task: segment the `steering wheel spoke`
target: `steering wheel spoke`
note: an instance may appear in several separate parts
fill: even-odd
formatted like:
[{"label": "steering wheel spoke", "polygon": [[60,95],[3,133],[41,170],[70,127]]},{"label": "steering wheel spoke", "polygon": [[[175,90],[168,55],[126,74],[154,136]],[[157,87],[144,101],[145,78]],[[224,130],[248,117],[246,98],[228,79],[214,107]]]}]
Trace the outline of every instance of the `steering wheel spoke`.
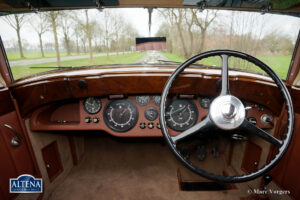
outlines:
[{"label": "steering wheel spoke", "polygon": [[229,56],[225,54],[223,54],[221,55],[222,63],[222,77],[221,75],[222,80],[222,84],[221,91],[220,95],[222,96],[230,94],[229,81],[228,66],[228,62]]},{"label": "steering wheel spoke", "polygon": [[[166,83],[161,96],[160,113],[160,121],[162,133],[165,138],[168,145],[176,157],[187,167],[194,172],[208,179],[221,182],[243,182],[252,180],[264,174],[273,168],[283,156],[291,142],[293,134],[294,120],[294,113],[292,100],[288,90],[282,81],[271,68],[256,58],[250,55],[244,53],[231,50],[213,50],[215,51],[204,52],[189,59],[178,67],[171,75]],[[253,134],[274,145],[278,148],[278,152],[274,159],[267,163],[262,168],[248,174],[232,176],[224,176],[210,173],[200,168],[183,156],[177,147],[176,143],[188,137],[196,134],[200,132],[206,134],[211,127],[218,128],[229,131],[240,129],[251,134]],[[210,105],[208,115],[204,120],[192,127],[176,136],[170,136],[166,122],[165,108],[168,94],[175,79],[190,65],[200,60],[218,55],[222,59],[221,90],[219,95]],[[236,97],[230,94],[228,57],[236,57],[247,61],[259,67],[269,75],[273,79],[284,99],[286,106],[286,110],[288,118],[287,131],[286,136],[284,140],[279,140],[261,129],[252,124],[245,119],[246,116],[245,109],[241,101]]]},{"label": "steering wheel spoke", "polygon": [[245,119],[243,123],[241,125],[241,129],[253,134],[276,146],[279,148],[282,146],[283,142],[280,140],[279,140],[258,127],[251,123],[247,120]]},{"label": "steering wheel spoke", "polygon": [[171,137],[174,143],[176,143],[181,140],[185,138],[193,135],[201,131],[202,131],[206,130],[212,126],[212,122],[209,117],[208,115],[206,118],[192,127],[177,135],[178,136],[173,136]]}]

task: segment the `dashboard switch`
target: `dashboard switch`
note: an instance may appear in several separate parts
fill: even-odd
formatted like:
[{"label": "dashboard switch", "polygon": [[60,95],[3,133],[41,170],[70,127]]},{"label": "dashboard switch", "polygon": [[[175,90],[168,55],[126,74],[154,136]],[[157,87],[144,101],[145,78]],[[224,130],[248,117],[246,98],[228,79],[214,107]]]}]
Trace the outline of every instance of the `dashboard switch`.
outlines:
[{"label": "dashboard switch", "polygon": [[257,122],[256,118],[252,117],[250,117],[249,116],[248,121],[254,125],[258,124],[257,123]]},{"label": "dashboard switch", "polygon": [[146,127],[146,125],[143,121],[141,124],[140,122],[140,127],[141,129],[145,129]]},{"label": "dashboard switch", "polygon": [[149,129],[153,129],[154,127],[154,125],[151,121],[149,124],[148,122],[148,127]]},{"label": "dashboard switch", "polygon": [[161,129],[161,127],[160,123],[157,123],[157,128],[160,129]]},{"label": "dashboard switch", "polygon": [[266,126],[271,125],[273,126],[273,117],[271,115],[267,114],[263,114],[261,117],[261,123]]},{"label": "dashboard switch", "polygon": [[99,121],[99,117],[93,117],[93,121],[94,123],[98,123]]},{"label": "dashboard switch", "polygon": [[91,121],[91,117],[85,117],[85,123],[90,123]]}]

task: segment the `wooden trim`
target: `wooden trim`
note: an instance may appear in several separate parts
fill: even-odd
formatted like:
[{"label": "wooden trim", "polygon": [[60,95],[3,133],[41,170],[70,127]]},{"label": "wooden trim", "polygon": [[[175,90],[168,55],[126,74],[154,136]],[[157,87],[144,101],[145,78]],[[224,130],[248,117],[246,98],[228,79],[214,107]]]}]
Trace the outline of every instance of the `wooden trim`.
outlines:
[{"label": "wooden trim", "polygon": [[36,172],[36,176],[41,178],[42,176],[36,159],[32,146],[31,141],[30,141],[28,133],[26,128],[25,125],[24,119],[21,117],[18,105],[15,99],[12,98],[12,95],[11,97],[13,100],[14,105],[17,115],[19,122],[19,123],[24,134],[23,133],[26,143],[27,146],[32,160],[34,165],[34,168]]},{"label": "wooden trim", "polygon": [[[74,99],[84,98],[90,96],[101,96],[117,94],[131,95],[142,94],[160,94],[166,81],[176,67],[165,67],[159,68],[139,68],[137,67],[105,69],[76,70],[73,72],[66,72],[62,74],[55,74],[55,78],[49,75],[49,79],[41,80],[41,76],[39,79],[32,79],[33,83],[27,83],[28,79],[24,82],[20,81],[12,86],[15,97],[20,105],[21,115],[25,116],[38,107],[45,104],[67,99]],[[272,110],[276,115],[280,114],[281,107],[283,100],[279,90],[274,83],[269,78],[262,76],[257,77],[253,75],[246,76],[247,73],[235,72],[231,72],[230,77],[231,91],[233,95],[237,95],[239,98],[248,100],[265,106]],[[200,69],[192,68],[185,71],[174,83],[173,88],[170,92],[174,94],[193,94],[205,96],[214,96],[218,93],[216,84],[220,77],[220,69]],[[77,85],[79,80],[85,80],[88,86],[87,88],[81,88]],[[68,76],[63,78],[58,76]],[[92,72],[96,74],[91,75]]]}]

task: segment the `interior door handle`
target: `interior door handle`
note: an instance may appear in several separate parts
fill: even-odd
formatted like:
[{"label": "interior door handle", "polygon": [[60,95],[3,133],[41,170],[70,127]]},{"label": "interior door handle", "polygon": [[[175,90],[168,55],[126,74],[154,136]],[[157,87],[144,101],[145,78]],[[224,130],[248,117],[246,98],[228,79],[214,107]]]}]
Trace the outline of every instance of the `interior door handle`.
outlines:
[{"label": "interior door handle", "polygon": [[11,140],[11,146],[16,147],[20,146],[22,142],[22,138],[21,134],[16,131],[13,127],[7,124],[4,124],[4,128],[5,127],[10,130],[10,131],[14,133],[14,136]]}]

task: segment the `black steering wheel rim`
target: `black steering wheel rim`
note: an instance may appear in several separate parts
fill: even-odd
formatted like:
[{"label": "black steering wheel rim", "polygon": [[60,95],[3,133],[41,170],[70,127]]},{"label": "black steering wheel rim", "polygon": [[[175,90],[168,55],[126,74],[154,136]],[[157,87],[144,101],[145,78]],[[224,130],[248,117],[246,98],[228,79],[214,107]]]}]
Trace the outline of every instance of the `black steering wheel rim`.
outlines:
[{"label": "black steering wheel rim", "polygon": [[[162,133],[169,147],[177,159],[183,163],[184,165],[195,173],[208,179],[220,182],[229,182],[233,183],[249,181],[261,176],[270,170],[280,161],[284,154],[287,150],[292,138],[294,125],[294,113],[292,101],[291,97],[285,85],[282,81],[276,74],[273,70],[264,63],[256,58],[247,54],[241,52],[230,50],[214,50],[199,54],[187,60],[178,67],[171,75],[167,81],[165,85],[161,96],[160,113],[160,121]],[[221,56],[224,55],[228,55],[227,60],[228,62],[228,57],[232,56],[246,60],[254,64],[259,67],[269,75],[274,81],[280,90],[285,102],[288,120],[287,131],[285,139],[281,141],[280,146],[278,146],[278,152],[270,162],[265,165],[261,168],[254,172],[247,174],[236,176],[224,176],[213,174],[199,168],[189,161],[184,158],[176,147],[176,144],[168,132],[165,117],[166,100],[170,89],[174,81],[179,75],[182,71],[193,63],[199,60],[210,57],[215,56]],[[227,80],[229,85],[228,64],[227,64]],[[222,65],[222,80],[223,78],[224,69]]]}]

